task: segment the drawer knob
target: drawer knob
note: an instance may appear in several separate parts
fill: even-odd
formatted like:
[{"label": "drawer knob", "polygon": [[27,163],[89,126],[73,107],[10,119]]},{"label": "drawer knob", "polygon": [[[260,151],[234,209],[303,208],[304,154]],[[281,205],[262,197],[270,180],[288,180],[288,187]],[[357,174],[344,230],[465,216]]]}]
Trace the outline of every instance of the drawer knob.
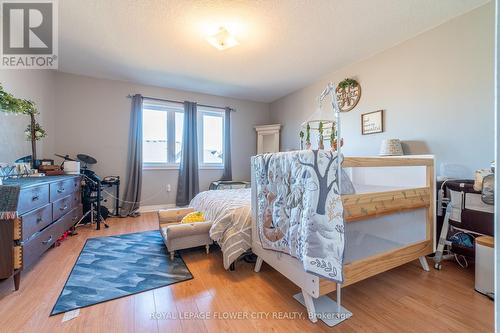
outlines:
[{"label": "drawer knob", "polygon": [[63,188],[58,189],[57,191],[59,194],[64,192],[66,190]]},{"label": "drawer knob", "polygon": [[36,220],[36,223],[39,223],[43,221],[43,218],[42,217],[38,217]]},{"label": "drawer knob", "polygon": [[60,211],[63,211],[67,209],[68,207],[66,204],[64,207],[60,207]]},{"label": "drawer knob", "polygon": [[39,199],[39,195],[36,195],[32,197],[32,201],[37,201]]},{"label": "drawer knob", "polygon": [[44,241],[42,241],[42,244],[46,245],[47,244],[51,242],[53,238],[52,239],[52,235],[51,235],[48,240]]}]

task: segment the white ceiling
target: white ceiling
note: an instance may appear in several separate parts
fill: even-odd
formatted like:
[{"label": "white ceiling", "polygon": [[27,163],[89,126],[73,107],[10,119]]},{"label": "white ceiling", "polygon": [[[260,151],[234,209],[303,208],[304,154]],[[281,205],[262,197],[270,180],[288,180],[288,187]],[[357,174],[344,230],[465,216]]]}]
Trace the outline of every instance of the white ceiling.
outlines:
[{"label": "white ceiling", "polygon": [[[61,71],[98,77],[130,81],[145,84],[266,102],[273,101],[310,83],[329,72],[384,50],[489,1],[486,0],[251,0],[84,0],[60,0],[59,4],[60,66]],[[219,52],[204,40],[205,34],[222,25],[236,34],[241,46]]]}]

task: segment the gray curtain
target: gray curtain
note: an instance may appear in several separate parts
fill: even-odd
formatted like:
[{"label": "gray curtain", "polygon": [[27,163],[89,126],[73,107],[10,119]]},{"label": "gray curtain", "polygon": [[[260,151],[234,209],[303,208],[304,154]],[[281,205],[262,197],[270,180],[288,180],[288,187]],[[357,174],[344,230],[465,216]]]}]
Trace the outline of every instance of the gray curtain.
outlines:
[{"label": "gray curtain", "polygon": [[226,106],[225,111],[225,117],[224,140],[224,150],[223,154],[224,162],[224,171],[222,176],[220,180],[224,180],[228,181],[232,180],[231,152],[231,123],[230,118],[232,109]]},{"label": "gray curtain", "polygon": [[193,102],[184,101],[184,123],[181,157],[177,189],[176,204],[178,206],[187,206],[191,200],[199,191],[198,158],[197,127],[197,104]]},{"label": "gray curtain", "polygon": [[142,151],[143,129],[142,127],[143,99],[142,95],[137,94],[132,97],[132,107],[130,121],[128,156],[126,182],[124,197],[121,209],[121,216],[139,216],[138,210],[140,205],[141,196],[142,174],[142,161],[143,155]]}]

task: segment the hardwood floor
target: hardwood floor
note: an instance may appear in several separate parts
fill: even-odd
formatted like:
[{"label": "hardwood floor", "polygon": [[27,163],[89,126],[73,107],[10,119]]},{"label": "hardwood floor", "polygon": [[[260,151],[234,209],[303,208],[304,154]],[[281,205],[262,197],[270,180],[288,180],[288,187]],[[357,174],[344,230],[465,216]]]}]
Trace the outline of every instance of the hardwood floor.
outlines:
[{"label": "hardwood floor", "polygon": [[[253,273],[253,265],[243,262],[237,262],[235,273],[223,270],[221,254],[217,250],[206,256],[204,248],[183,252],[182,256],[194,276],[192,280],[81,309],[79,317],[65,323],[61,322],[63,315],[48,316],[87,238],[92,237],[157,229],[156,214],[145,214],[137,219],[109,219],[110,229],[97,231],[84,227],[79,229],[79,235],[70,238],[57,247],[48,251],[40,262],[30,270],[23,272],[20,291],[14,292],[12,279],[0,282],[0,332],[137,332],[333,332],[493,332],[493,302],[474,291],[474,268],[465,270],[450,262],[444,263],[442,271],[424,272],[416,261],[343,289],[343,304],[355,315],[333,329],[320,322],[314,325],[306,319],[305,309],[291,297],[299,291],[297,287],[270,267],[264,264],[260,273]],[[178,314],[186,315],[190,313],[207,313],[220,318],[208,320],[202,318],[180,319]],[[283,315],[303,317],[296,319],[262,318],[273,311]],[[220,317],[230,314],[250,317],[241,319],[225,319]]]}]

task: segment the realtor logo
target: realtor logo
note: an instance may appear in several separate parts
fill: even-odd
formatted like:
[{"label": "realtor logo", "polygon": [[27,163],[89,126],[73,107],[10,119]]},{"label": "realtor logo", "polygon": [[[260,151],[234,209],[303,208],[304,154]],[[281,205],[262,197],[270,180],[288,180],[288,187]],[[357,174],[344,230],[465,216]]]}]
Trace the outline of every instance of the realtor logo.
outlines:
[{"label": "realtor logo", "polygon": [[57,2],[53,0],[16,1],[10,0],[0,0],[1,7],[2,29],[1,35],[2,39],[1,44],[1,63],[0,68],[23,69],[57,69],[58,65],[57,56]]}]

